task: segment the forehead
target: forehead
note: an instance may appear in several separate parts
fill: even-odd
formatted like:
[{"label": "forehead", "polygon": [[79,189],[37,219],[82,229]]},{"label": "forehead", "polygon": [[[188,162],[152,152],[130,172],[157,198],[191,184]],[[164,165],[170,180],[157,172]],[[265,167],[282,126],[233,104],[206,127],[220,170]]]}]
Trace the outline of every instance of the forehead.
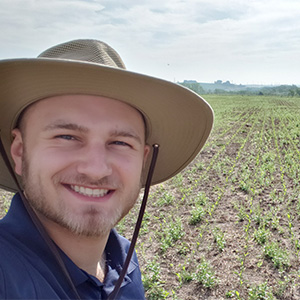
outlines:
[{"label": "forehead", "polygon": [[69,121],[83,122],[93,124],[106,121],[108,122],[121,124],[125,123],[138,131],[141,127],[145,135],[146,130],[145,121],[143,115],[135,108],[123,102],[116,100],[104,97],[88,95],[64,95],[60,96],[56,96],[43,99],[32,104],[22,112],[18,123],[20,127],[29,127],[29,124],[45,123],[53,121],[57,119]]}]

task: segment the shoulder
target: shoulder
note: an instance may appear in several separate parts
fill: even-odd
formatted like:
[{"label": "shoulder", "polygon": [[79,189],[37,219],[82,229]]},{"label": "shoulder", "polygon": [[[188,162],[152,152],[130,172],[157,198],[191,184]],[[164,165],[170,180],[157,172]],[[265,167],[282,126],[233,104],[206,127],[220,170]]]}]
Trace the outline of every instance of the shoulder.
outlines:
[{"label": "shoulder", "polygon": [[24,297],[24,291],[28,296],[35,297],[36,293],[35,285],[32,279],[30,271],[31,266],[26,263],[26,259],[20,255],[17,249],[6,240],[0,237],[0,299],[11,299],[20,298]]},{"label": "shoulder", "polygon": [[[145,294],[143,284],[142,285],[141,273],[137,256],[136,251],[133,251],[132,257],[128,268],[127,274],[125,278],[125,282],[128,281],[129,285],[124,288],[123,293],[127,295],[128,299],[145,299],[144,296]],[[130,241],[128,240],[124,237],[119,234],[115,231],[115,233],[126,254],[127,255],[130,245]]]},{"label": "shoulder", "polygon": [[130,241],[118,233],[116,229],[112,229],[110,233],[109,238],[107,243],[107,247],[109,248],[113,247],[114,248],[118,248],[127,253],[127,252],[129,249],[130,245]]},{"label": "shoulder", "polygon": [[[130,241],[121,235],[114,229],[111,232],[110,237],[110,241],[112,241],[118,246],[116,247],[121,249],[122,254],[120,254],[123,260],[125,261],[126,256],[129,250],[131,244]],[[134,251],[132,257],[131,262],[138,266],[138,261],[136,253],[136,251]]]},{"label": "shoulder", "polygon": [[113,235],[114,233],[118,241],[122,247],[123,249],[128,250],[130,246],[130,241],[121,235],[114,229],[113,232],[112,230]]}]

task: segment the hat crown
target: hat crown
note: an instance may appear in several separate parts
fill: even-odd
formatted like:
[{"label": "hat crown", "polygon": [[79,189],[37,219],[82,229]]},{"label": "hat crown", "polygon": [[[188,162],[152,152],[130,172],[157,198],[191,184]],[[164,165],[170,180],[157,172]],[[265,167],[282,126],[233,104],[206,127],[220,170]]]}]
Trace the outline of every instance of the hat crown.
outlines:
[{"label": "hat crown", "polygon": [[38,57],[40,58],[67,59],[80,61],[97,63],[97,64],[119,68],[126,69],[126,68],[124,63],[116,51],[111,47],[105,43],[101,41],[88,39],[79,39],[57,45],[48,49],[41,53]]}]

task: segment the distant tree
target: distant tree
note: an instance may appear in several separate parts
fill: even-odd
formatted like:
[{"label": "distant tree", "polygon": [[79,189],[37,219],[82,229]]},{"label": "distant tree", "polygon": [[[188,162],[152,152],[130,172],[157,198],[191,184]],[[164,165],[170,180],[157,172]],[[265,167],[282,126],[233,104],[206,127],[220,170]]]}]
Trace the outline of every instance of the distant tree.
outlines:
[{"label": "distant tree", "polygon": [[228,92],[222,89],[215,89],[214,93],[217,94],[228,94]]},{"label": "distant tree", "polygon": [[188,82],[184,81],[186,82],[180,83],[184,86],[190,89],[196,93],[199,94],[204,94],[205,92],[205,90],[203,89],[199,83],[195,82]]},{"label": "distant tree", "polygon": [[299,89],[296,85],[292,85],[289,89],[288,92],[288,96],[293,97],[299,97],[300,95],[300,87]]},{"label": "distant tree", "polygon": [[295,95],[295,90],[291,89],[290,89],[288,93],[289,98],[290,97],[294,97]]}]

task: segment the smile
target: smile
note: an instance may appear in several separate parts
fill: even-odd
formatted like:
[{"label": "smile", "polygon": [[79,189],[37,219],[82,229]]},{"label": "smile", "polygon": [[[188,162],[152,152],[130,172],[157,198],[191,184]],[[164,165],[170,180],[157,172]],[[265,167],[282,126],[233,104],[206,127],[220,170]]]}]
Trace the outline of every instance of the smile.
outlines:
[{"label": "smile", "polygon": [[105,189],[97,189],[87,188],[82,186],[74,185],[70,185],[70,188],[74,191],[82,195],[90,197],[103,197],[109,193],[109,190]]}]

